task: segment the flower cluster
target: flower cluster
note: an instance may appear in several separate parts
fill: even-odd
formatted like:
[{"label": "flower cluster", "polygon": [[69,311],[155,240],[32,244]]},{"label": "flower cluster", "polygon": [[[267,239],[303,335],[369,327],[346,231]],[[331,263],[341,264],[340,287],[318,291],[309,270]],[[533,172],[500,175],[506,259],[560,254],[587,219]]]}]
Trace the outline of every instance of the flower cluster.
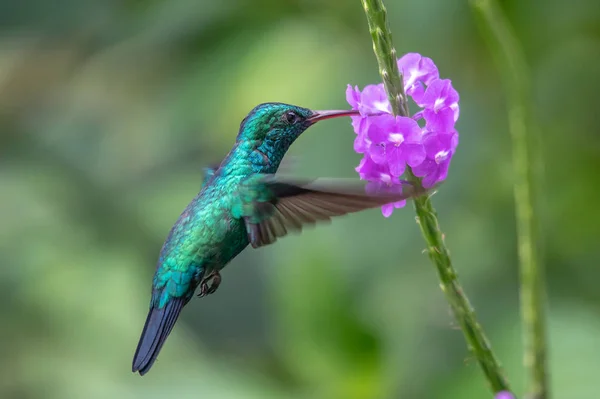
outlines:
[{"label": "flower cluster", "polygon": [[[411,117],[392,116],[391,108],[383,84],[365,86],[362,92],[356,87],[348,86],[345,97],[352,108],[359,111],[361,116],[352,116],[352,125],[357,136],[354,143],[354,150],[365,155],[356,169],[362,179],[370,181],[366,190],[401,189],[400,177],[409,165],[416,177],[421,177],[423,186],[428,189],[447,177],[450,162],[458,144],[458,133],[454,128],[459,115],[458,94],[448,79],[440,79],[438,69],[431,59],[416,53],[408,53],[398,60],[398,67],[403,76],[405,92],[421,110]],[[386,205],[381,209],[384,216],[389,217],[395,208],[404,207],[405,201]]]}]

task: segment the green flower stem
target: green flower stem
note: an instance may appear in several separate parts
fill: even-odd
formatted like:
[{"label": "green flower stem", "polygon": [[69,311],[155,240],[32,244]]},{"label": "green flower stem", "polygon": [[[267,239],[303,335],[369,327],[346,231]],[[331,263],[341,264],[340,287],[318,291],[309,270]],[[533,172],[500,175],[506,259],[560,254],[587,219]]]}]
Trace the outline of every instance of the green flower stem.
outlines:
[{"label": "green flower stem", "polygon": [[530,102],[529,75],[523,53],[517,40],[499,6],[493,0],[471,0],[471,4],[480,17],[494,57],[503,78],[508,101],[509,125],[513,146],[513,159],[515,175],[514,192],[517,223],[518,249],[520,268],[520,278],[521,314],[523,326],[524,356],[524,363],[527,373],[527,397],[533,399],[545,399],[549,398],[546,347],[545,309],[544,302],[546,298],[543,266],[539,258],[536,234],[537,222],[535,208],[534,181],[534,164],[539,165],[539,155],[533,152],[534,148],[530,143],[536,139],[537,129],[529,119],[531,113],[529,107]]},{"label": "green flower stem", "polygon": [[[478,361],[494,393],[505,390],[509,390],[508,384],[502,372],[499,362],[494,354],[481,326],[477,321],[474,311],[459,282],[455,271],[438,222],[436,213],[429,196],[421,196],[414,201],[418,222],[427,245],[427,250],[430,258],[437,268],[441,288],[445,295],[466,339],[469,348]],[[397,66],[397,60],[386,18],[386,11],[382,0],[362,0],[368,22],[374,50],[379,65],[379,69],[394,115],[409,116],[408,107],[400,73]],[[415,177],[410,168],[406,168],[409,179],[420,184],[419,179]]]}]

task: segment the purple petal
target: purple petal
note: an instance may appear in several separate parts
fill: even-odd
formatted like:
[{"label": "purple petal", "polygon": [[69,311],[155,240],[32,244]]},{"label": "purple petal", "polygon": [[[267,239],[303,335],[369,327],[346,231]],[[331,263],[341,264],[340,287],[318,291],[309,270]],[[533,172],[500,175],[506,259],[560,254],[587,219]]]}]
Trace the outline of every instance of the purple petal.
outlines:
[{"label": "purple petal", "polygon": [[439,164],[438,174],[437,181],[442,181],[446,179],[448,174],[450,162],[451,162],[451,156],[448,157],[448,158]]},{"label": "purple petal", "polygon": [[[403,117],[397,116],[394,124],[389,132],[390,136],[394,134],[402,134],[403,138],[402,142],[405,141],[414,143],[420,141],[421,133],[421,129],[418,124],[414,119],[407,117]],[[394,142],[393,137],[389,137],[389,142]]]},{"label": "purple petal", "polygon": [[371,158],[375,163],[380,165],[386,163],[386,146],[383,144],[372,144],[369,148],[368,152]]},{"label": "purple petal", "polygon": [[382,212],[383,216],[387,218],[391,216],[393,212],[394,208],[394,204],[386,204],[381,207]]},{"label": "purple petal", "polygon": [[374,165],[375,165],[370,158],[371,157],[366,156],[361,159],[358,166],[354,169],[359,173],[360,179],[367,180],[377,175]]},{"label": "purple petal", "polygon": [[458,104],[459,98],[458,93],[453,89],[450,79],[437,79],[432,81],[430,85],[427,88],[424,94],[418,103],[419,106],[435,110],[438,110],[444,107],[450,107]]},{"label": "purple petal", "polygon": [[438,152],[443,151],[449,150],[449,148],[445,147],[440,139],[439,134],[435,132],[429,132],[424,135],[422,140],[425,151],[427,155],[432,160]]},{"label": "purple petal", "polygon": [[394,204],[394,208],[395,208],[399,209],[404,207],[406,204],[406,200],[402,200],[402,201],[395,202]]},{"label": "purple petal", "polygon": [[424,117],[426,121],[426,129],[430,131],[442,131],[440,132],[450,131],[454,130],[455,121],[454,117],[455,113],[453,109],[449,107],[445,107],[437,111],[427,108],[423,112]]},{"label": "purple petal", "polygon": [[367,135],[367,132],[370,125],[370,118],[362,117],[353,117],[355,118],[359,118],[357,125],[353,119],[353,126],[357,135],[357,136],[354,142],[354,150],[358,153],[363,153],[367,151],[371,143],[371,142]]},{"label": "purple petal", "polygon": [[369,156],[364,156],[361,160],[359,164],[355,169],[359,174],[360,178],[364,180],[380,180],[382,177],[382,175],[389,175],[389,171],[386,165],[379,165],[374,162]]},{"label": "purple petal", "polygon": [[426,158],[421,164],[416,166],[412,169],[414,174],[418,177],[422,177],[436,172],[438,167],[438,165],[432,159]]},{"label": "purple petal", "polygon": [[353,109],[358,109],[359,104],[361,96],[361,93],[357,86],[353,87],[352,86],[348,84],[347,86],[346,95],[346,100],[352,108]]},{"label": "purple petal", "polygon": [[360,102],[358,109],[362,116],[370,116],[374,114],[391,113],[391,108],[383,84],[376,85],[369,85],[364,88],[361,94]]},{"label": "purple petal", "polygon": [[422,186],[427,189],[433,187],[438,181],[438,173],[435,173],[424,177],[422,181]]},{"label": "purple petal", "polygon": [[418,97],[423,94],[418,91],[423,88],[418,82],[428,85],[434,80],[439,78],[439,73],[437,68],[430,58],[424,57],[417,53],[407,53],[398,60],[398,68],[403,75],[405,88],[406,92],[416,100],[414,96]]},{"label": "purple petal", "polygon": [[391,175],[395,177],[399,177],[404,173],[406,166],[404,155],[401,150],[400,146],[392,145],[388,145],[387,150],[388,148],[386,159],[388,163]]},{"label": "purple petal", "polygon": [[424,118],[423,110],[416,112],[412,117],[414,120],[418,122],[420,120]]},{"label": "purple petal", "polygon": [[397,64],[400,72],[407,76],[407,71],[404,69],[412,68],[416,68],[422,57],[419,53],[407,53],[397,60]]},{"label": "purple petal", "polygon": [[366,131],[366,127],[368,123],[368,118],[363,117],[359,116],[351,116],[352,123],[353,129],[356,134],[360,134],[360,132],[364,130]]},{"label": "purple petal", "polygon": [[447,82],[445,89],[443,93],[445,96],[445,102],[449,107],[453,104],[458,104],[460,99],[458,92],[455,90],[450,79],[444,79],[445,82]]},{"label": "purple petal", "polygon": [[454,131],[454,132],[448,134],[451,136],[450,139],[450,147],[452,151],[455,151],[458,145],[459,141],[459,137],[458,132]]},{"label": "purple petal", "polygon": [[394,127],[396,120],[393,115],[389,114],[383,114],[385,115],[373,116],[367,119],[371,120],[370,121],[368,129],[368,136],[370,140],[374,143],[387,143],[388,139],[389,133]]},{"label": "purple petal", "polygon": [[406,91],[407,94],[411,96],[416,104],[420,104],[424,95],[425,91],[425,88],[421,82],[416,82],[413,86],[413,87],[407,90]]},{"label": "purple petal", "polygon": [[370,125],[370,119],[368,118],[361,117],[357,127],[355,126],[353,120],[353,126],[355,127],[355,131],[357,135],[354,142],[354,148],[355,152],[359,153],[363,153],[367,151],[372,141],[367,137],[367,132]]},{"label": "purple petal", "polygon": [[423,137],[423,144],[426,153],[429,158],[434,159],[441,152],[452,152],[456,147],[458,134],[455,132],[446,133],[442,133],[428,132]]},{"label": "purple petal", "polygon": [[444,133],[439,133],[438,136],[439,139],[442,143],[444,147],[452,151],[454,151],[456,148],[458,144],[458,134],[455,130],[450,132]]},{"label": "purple petal", "polygon": [[359,133],[355,139],[354,142],[354,148],[355,152],[360,153],[365,153],[368,149],[370,144],[367,140],[366,138],[366,134],[362,133]]},{"label": "purple petal", "polygon": [[391,216],[395,208],[398,209],[404,207],[406,204],[406,200],[402,200],[404,201],[400,201],[390,204],[383,205],[381,208],[383,216],[387,218]]},{"label": "purple petal", "polygon": [[404,155],[404,158],[409,166],[414,167],[420,165],[424,161],[426,157],[426,153],[423,145],[421,144],[404,143],[402,146],[402,151]]},{"label": "purple petal", "polygon": [[432,82],[427,88],[421,101],[420,106],[428,108],[433,109],[440,105],[445,105],[444,102],[445,98],[444,98],[442,93],[444,90],[447,83],[441,79],[437,79]]}]

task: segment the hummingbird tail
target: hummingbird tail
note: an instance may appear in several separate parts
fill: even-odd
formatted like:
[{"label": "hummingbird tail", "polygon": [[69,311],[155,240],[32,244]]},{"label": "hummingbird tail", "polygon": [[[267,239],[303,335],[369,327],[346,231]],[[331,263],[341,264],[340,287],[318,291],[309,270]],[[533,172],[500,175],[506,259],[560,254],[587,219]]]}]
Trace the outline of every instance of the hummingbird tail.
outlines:
[{"label": "hummingbird tail", "polygon": [[183,307],[187,301],[183,298],[171,298],[163,308],[151,307],[148,314],[132,363],[132,371],[143,375],[149,371],[157,357],[164,343],[171,331]]}]

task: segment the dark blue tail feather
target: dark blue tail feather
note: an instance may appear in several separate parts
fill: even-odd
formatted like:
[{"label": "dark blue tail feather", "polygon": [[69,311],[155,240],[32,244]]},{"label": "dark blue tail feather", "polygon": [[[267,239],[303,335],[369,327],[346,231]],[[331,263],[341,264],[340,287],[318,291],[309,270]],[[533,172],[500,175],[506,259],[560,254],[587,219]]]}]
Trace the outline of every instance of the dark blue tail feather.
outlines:
[{"label": "dark blue tail feather", "polygon": [[157,308],[153,306],[150,309],[134,356],[132,366],[132,371],[143,375],[149,371],[157,357],[166,339],[170,333],[183,307],[187,301],[185,298],[171,298],[163,308]]}]

